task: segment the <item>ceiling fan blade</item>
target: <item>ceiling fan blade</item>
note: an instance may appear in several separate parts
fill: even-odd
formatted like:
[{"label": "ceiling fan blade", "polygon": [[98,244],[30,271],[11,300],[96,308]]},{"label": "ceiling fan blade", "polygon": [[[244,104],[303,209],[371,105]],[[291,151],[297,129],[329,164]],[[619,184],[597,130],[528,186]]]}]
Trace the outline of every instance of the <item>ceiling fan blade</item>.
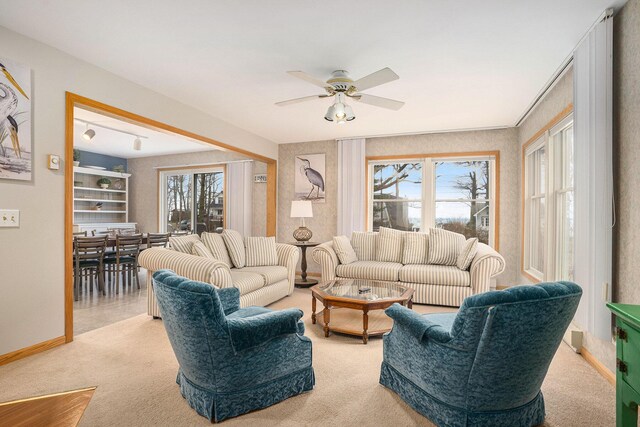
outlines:
[{"label": "ceiling fan blade", "polygon": [[296,77],[302,80],[306,81],[319,87],[332,89],[333,91],[334,87],[332,85],[315,77],[308,74],[302,71],[288,71],[287,73],[292,76]]},{"label": "ceiling fan blade", "polygon": [[353,84],[357,89],[358,91],[362,91],[396,80],[400,77],[388,67],[382,69],[371,74],[356,80]]},{"label": "ceiling fan blade", "polygon": [[283,101],[275,103],[275,105],[280,106],[285,106],[294,104],[311,100],[315,99],[328,97],[330,95],[323,94],[321,95],[315,95],[298,98]]},{"label": "ceiling fan blade", "polygon": [[399,110],[405,103],[400,101],[390,99],[366,94],[357,94],[352,96],[352,98],[360,102],[375,106],[393,110]]}]

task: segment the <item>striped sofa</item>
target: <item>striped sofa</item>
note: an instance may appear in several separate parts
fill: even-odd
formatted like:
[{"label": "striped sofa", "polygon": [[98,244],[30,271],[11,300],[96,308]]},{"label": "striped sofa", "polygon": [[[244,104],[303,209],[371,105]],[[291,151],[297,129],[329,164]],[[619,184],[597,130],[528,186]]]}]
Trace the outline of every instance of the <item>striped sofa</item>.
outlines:
[{"label": "striped sofa", "polygon": [[364,279],[398,283],[411,287],[415,290],[413,302],[433,305],[452,306],[459,307],[465,298],[471,295],[489,291],[491,279],[504,271],[505,265],[504,258],[496,251],[486,244],[478,243],[476,253],[467,270],[462,270],[455,266],[427,264],[419,264],[383,261],[376,260],[376,245],[379,238],[377,232],[366,233],[354,232],[351,238],[352,245],[355,250],[358,260],[347,264],[341,264],[333,241],[326,242],[314,248],[312,252],[312,259],[321,266],[322,281],[344,278],[353,279]]},{"label": "striped sofa", "polygon": [[[265,306],[291,294],[294,289],[296,267],[299,257],[299,250],[295,246],[277,243],[276,248],[278,265],[261,266],[257,267],[231,268],[223,262],[170,249],[158,248],[145,249],[140,255],[139,264],[151,274],[158,270],[169,269],[181,276],[194,280],[211,284],[219,288],[237,287],[240,292],[240,307],[257,306]],[[148,312],[151,316],[160,317],[159,311],[152,286],[148,286]]]}]

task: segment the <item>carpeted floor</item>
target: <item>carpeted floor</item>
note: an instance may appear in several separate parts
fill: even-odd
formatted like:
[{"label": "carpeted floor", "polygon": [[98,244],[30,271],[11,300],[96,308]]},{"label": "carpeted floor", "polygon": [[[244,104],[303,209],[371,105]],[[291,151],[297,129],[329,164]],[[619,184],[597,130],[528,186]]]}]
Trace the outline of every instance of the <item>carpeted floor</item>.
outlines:
[{"label": "carpeted floor", "polygon": [[[191,410],[181,396],[175,381],[177,365],[161,321],[142,315],[77,336],[74,342],[38,355],[0,367],[0,402],[18,398],[97,385],[97,390],[80,423],[84,426],[162,426],[209,425],[208,421]],[[365,347],[358,338],[336,335],[325,339],[320,327],[310,323],[310,291],[297,289],[293,295],[272,305],[275,309],[296,306],[305,310],[306,333],[313,341],[313,363],[316,375],[316,388],[311,392],[295,397],[266,409],[225,421],[224,426],[282,426],[344,426],[355,425],[397,426],[432,425],[429,421],[412,410],[394,394],[378,384],[379,369],[382,357],[382,340],[374,337]],[[543,387],[547,411],[546,426],[609,426],[615,424],[615,389],[563,343],[557,353]],[[438,307],[413,305],[418,312],[449,311]]]}]

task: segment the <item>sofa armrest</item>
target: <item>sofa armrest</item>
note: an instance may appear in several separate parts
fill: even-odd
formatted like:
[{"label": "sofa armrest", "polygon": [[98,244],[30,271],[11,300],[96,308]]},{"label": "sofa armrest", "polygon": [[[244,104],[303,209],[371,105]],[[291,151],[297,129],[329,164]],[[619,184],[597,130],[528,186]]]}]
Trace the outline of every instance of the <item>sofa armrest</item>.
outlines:
[{"label": "sofa armrest", "polygon": [[281,335],[298,333],[298,322],[303,315],[303,311],[293,308],[277,311],[271,311],[266,313],[244,318],[239,318],[227,319],[227,323],[232,345],[236,353],[257,346]]},{"label": "sofa armrest", "polygon": [[323,281],[334,280],[336,277],[336,268],[340,263],[333,247],[333,241],[329,241],[316,246],[312,251],[312,259],[321,266],[321,277]]},{"label": "sofa armrest", "polygon": [[479,242],[477,252],[470,267],[471,283],[471,287],[475,293],[480,293],[490,291],[490,279],[503,272],[505,268],[505,260],[499,253],[489,246]]},{"label": "sofa armrest", "polygon": [[239,289],[232,287],[220,289],[216,292],[218,292],[218,296],[222,304],[225,315],[228,315],[236,311],[240,308],[240,303],[239,299],[240,295]]},{"label": "sofa armrest", "polygon": [[452,336],[449,330],[419,314],[414,311],[397,303],[395,303],[384,312],[420,342],[425,336],[429,339],[441,343],[445,343],[451,340]]},{"label": "sofa armrest", "polygon": [[278,260],[278,265],[286,267],[287,271],[287,276],[289,283],[289,290],[288,295],[292,294],[295,286],[296,270],[297,265],[300,255],[299,249],[295,246],[289,244],[277,243],[276,245],[276,249]]},{"label": "sofa armrest", "polygon": [[233,286],[229,267],[223,262],[207,258],[179,252],[173,250],[161,248],[151,248],[141,251],[139,258],[139,265],[151,272],[164,269],[169,269],[173,271],[177,274],[192,280],[208,283],[220,288],[227,288]]}]

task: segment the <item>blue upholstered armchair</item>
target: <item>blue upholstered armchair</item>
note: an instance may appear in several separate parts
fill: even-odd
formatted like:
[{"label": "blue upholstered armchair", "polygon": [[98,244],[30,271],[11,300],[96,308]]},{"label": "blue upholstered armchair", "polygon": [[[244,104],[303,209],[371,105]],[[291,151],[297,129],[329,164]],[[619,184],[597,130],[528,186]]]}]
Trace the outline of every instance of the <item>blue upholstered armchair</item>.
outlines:
[{"label": "blue upholstered armchair", "polygon": [[254,410],[269,406],[293,396],[312,389],[314,385],[314,372],[312,366],[312,342],[304,335],[304,324],[299,321],[303,313],[297,309],[274,311],[261,307],[239,308],[239,291],[235,288],[216,289],[211,285],[186,279],[168,270],[160,270],[153,274],[153,285],[164,324],[171,344],[180,366],[177,377],[183,397],[201,415],[216,422]]},{"label": "blue upholstered armchair", "polygon": [[578,285],[566,281],[529,286],[516,286],[503,291],[494,291],[472,296],[465,299],[458,313],[420,315],[396,303],[385,312],[395,320],[392,331],[384,336],[384,356],[379,383],[394,391],[413,408],[440,426],[534,426],[543,423],[545,415],[543,396],[540,389],[550,363],[577,308],[582,292]]}]

